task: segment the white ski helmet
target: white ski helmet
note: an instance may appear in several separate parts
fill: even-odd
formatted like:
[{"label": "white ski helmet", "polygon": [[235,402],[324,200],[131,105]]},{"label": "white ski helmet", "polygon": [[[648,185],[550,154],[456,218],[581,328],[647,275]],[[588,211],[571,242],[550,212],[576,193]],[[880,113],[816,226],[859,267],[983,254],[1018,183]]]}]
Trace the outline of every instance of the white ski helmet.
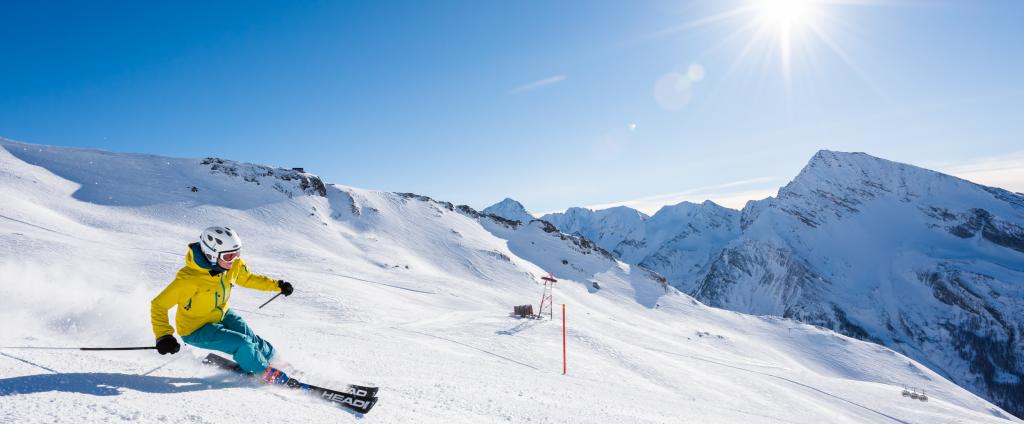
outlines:
[{"label": "white ski helmet", "polygon": [[242,246],[242,242],[236,233],[228,227],[214,226],[205,229],[200,236],[200,243],[201,249],[209,262],[216,263],[221,254],[228,252],[238,251]]}]

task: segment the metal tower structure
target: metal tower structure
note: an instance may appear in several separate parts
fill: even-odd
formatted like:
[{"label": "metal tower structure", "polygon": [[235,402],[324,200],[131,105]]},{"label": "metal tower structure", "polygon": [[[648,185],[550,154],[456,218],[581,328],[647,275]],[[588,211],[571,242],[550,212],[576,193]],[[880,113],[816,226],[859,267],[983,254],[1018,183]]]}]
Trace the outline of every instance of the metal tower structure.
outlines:
[{"label": "metal tower structure", "polygon": [[550,318],[553,319],[553,308],[552,289],[557,280],[550,274],[541,278],[543,281],[544,286],[541,303],[540,304],[538,313],[538,317],[542,317],[545,311],[548,312]]}]

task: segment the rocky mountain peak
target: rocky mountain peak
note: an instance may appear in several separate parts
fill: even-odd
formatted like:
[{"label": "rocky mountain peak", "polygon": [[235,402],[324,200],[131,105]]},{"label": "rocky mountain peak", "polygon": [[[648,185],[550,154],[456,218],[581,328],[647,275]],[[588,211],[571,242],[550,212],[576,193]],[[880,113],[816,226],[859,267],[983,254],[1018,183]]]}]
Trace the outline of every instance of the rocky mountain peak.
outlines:
[{"label": "rocky mountain peak", "polygon": [[501,201],[484,209],[483,212],[486,213],[496,215],[509,220],[527,223],[536,218],[530,213],[526,209],[520,202],[510,198],[506,198]]},{"label": "rocky mountain peak", "polygon": [[[763,210],[764,206],[784,211],[812,228],[833,220],[840,220],[857,213],[868,203],[884,198],[903,204],[916,204],[934,202],[947,202],[951,199],[962,198],[964,193],[974,196],[985,191],[982,186],[952,176],[906,164],[899,163],[879,158],[863,153],[852,153],[823,150],[817,153],[791,182],[779,190],[778,197],[768,199],[767,204],[752,208]],[[751,214],[749,210],[746,216],[754,217],[757,213]]]}]

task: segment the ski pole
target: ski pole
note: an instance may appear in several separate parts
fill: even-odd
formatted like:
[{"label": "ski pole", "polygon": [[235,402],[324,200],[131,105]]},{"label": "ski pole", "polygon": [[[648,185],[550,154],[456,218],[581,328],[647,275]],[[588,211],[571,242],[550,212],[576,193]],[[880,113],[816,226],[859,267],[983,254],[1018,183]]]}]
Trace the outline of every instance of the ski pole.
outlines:
[{"label": "ski pole", "polygon": [[156,346],[128,347],[48,347],[26,346],[0,346],[0,349],[24,349],[47,350],[69,350],[92,351],[116,351],[139,350],[151,350],[156,349]]},{"label": "ski pole", "polygon": [[283,293],[277,293],[277,294],[261,305],[256,309],[260,309],[262,308],[281,295]]}]

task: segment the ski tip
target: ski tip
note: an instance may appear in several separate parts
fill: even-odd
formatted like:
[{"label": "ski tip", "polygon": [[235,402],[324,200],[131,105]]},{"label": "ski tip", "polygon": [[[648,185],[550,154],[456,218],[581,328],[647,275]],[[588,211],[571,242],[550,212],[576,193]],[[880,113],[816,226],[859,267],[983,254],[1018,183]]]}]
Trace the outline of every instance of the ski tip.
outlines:
[{"label": "ski tip", "polygon": [[368,413],[374,407],[378,400],[377,398],[372,398],[367,404],[365,407],[355,411],[356,412],[360,415],[364,415]]},{"label": "ski tip", "polygon": [[365,398],[360,398],[355,402],[349,401],[357,398],[348,397],[347,401],[336,402],[341,407],[351,413],[360,415],[367,414],[376,404],[379,398],[375,397]]}]

